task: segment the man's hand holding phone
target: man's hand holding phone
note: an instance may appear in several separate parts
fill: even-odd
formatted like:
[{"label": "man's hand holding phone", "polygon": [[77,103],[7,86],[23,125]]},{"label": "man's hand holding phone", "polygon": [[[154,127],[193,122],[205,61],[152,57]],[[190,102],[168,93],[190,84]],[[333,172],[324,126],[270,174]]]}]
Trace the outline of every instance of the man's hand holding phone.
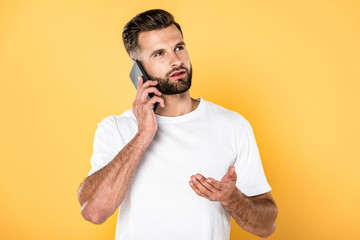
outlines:
[{"label": "man's hand holding phone", "polygon": [[[157,101],[161,107],[164,107],[164,99],[158,96],[161,96],[161,92],[155,87],[158,83],[155,81],[149,80],[144,83],[141,75],[138,82],[137,93],[134,101],[132,107],[133,112],[137,120],[138,124],[138,134],[144,134],[147,138],[148,136],[150,141],[152,140],[156,132],[157,128],[157,124],[155,114],[153,108],[154,105]],[[149,92],[155,94],[154,96],[148,99]]]}]

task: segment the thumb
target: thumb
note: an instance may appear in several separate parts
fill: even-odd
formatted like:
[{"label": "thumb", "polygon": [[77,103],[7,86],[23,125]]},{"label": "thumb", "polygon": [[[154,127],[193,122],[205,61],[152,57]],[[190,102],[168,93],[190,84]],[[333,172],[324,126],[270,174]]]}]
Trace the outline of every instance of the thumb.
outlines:
[{"label": "thumb", "polygon": [[143,78],[144,77],[140,76],[138,78],[138,85],[137,89],[139,89],[143,84]]},{"label": "thumb", "polygon": [[236,181],[237,177],[235,170],[235,167],[234,166],[230,166],[227,173],[224,175],[223,180],[228,181]]},{"label": "thumb", "polygon": [[235,179],[236,181],[237,174],[236,176],[235,167],[234,166],[230,166],[228,170],[228,174],[229,176],[232,180]]}]

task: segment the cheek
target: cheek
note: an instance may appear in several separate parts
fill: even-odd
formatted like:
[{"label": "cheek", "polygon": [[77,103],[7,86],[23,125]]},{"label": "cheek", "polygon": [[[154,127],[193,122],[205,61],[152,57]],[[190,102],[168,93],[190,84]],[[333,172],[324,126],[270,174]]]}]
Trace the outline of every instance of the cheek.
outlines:
[{"label": "cheek", "polygon": [[184,53],[183,59],[183,63],[185,66],[186,67],[189,69],[190,69],[190,64],[191,66],[189,55],[186,53],[188,52]]},{"label": "cheek", "polygon": [[163,63],[160,62],[162,61],[157,61],[159,62],[149,64],[148,67],[149,65],[148,72],[149,74],[155,77],[158,77],[163,78],[167,72],[163,69],[167,69],[165,68]]}]

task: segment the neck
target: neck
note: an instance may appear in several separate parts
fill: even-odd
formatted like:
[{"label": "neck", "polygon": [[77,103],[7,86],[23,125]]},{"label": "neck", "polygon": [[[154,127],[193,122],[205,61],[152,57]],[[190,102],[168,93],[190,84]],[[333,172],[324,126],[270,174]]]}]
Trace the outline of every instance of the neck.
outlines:
[{"label": "neck", "polygon": [[156,112],[156,114],[160,115],[161,116],[174,117],[183,115],[189,113],[194,110],[196,109],[200,102],[197,100],[191,98],[190,95],[189,91],[186,92],[181,94],[171,95],[166,95],[164,94],[160,96],[164,99],[165,107],[163,108],[159,106]]}]

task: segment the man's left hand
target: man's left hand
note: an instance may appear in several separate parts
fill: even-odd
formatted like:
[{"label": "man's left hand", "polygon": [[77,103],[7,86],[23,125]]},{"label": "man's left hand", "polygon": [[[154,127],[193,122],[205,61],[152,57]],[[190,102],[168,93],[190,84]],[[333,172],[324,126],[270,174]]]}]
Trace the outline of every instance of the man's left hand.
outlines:
[{"label": "man's left hand", "polygon": [[228,200],[233,192],[236,188],[235,184],[236,184],[237,177],[234,166],[230,166],[227,173],[223,177],[220,182],[212,178],[205,178],[202,174],[198,174],[191,176],[191,180],[189,183],[191,187],[196,193],[198,195],[212,201],[217,201],[222,202]]}]

